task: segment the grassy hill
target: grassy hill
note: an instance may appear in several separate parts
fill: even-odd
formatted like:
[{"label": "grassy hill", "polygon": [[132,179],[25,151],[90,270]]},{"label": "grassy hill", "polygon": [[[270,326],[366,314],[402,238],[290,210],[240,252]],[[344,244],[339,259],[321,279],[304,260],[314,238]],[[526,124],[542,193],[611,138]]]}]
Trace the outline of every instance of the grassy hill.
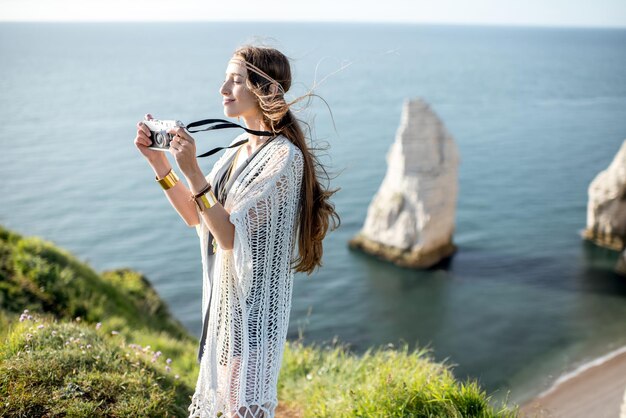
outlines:
[{"label": "grassy hill", "polygon": [[[123,417],[128,416],[185,416],[198,372],[196,360],[197,340],[174,318],[147,279],[138,273],[125,269],[98,273],[67,252],[42,239],[23,237],[0,226],[0,416],[34,417],[39,416]],[[490,405],[488,395],[474,382],[458,382],[449,367],[433,361],[426,350],[408,351],[407,346],[373,348],[361,356],[354,355],[344,345],[314,346],[295,341],[287,343],[279,381],[279,406],[276,417],[514,417],[516,412]]]}]

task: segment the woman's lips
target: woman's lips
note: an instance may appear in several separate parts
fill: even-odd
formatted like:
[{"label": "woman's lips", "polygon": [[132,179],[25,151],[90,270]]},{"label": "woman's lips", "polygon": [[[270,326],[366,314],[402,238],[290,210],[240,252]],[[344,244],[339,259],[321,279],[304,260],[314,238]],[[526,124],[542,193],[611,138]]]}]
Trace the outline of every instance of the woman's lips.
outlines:
[{"label": "woman's lips", "polygon": [[223,100],[223,105],[225,106],[233,102],[234,102],[234,100],[226,99],[227,100]]}]

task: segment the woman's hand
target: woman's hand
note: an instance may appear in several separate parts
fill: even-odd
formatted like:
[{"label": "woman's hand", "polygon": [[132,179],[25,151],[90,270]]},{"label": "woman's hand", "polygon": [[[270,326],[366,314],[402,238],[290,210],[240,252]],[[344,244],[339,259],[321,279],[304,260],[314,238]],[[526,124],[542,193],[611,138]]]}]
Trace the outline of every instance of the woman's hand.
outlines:
[{"label": "woman's hand", "polygon": [[[150,136],[150,131],[148,127],[141,122],[137,122],[137,134],[134,142],[136,147],[147,160],[158,178],[163,178],[167,173],[171,167],[164,152],[155,150],[148,148],[151,143]],[[146,120],[151,120],[152,118],[151,114],[146,114],[144,118]]]},{"label": "woman's hand", "polygon": [[[150,143],[151,145],[150,135],[150,131],[148,127],[140,121],[137,124],[137,134],[134,143],[136,147],[140,152],[150,163],[159,162],[166,160],[166,158],[163,152],[154,150],[149,148]],[[149,120],[153,119],[151,114],[146,114],[143,120]]]},{"label": "woman's hand", "polygon": [[189,181],[191,189],[195,192],[202,188],[206,183],[198,164],[196,156],[196,151],[195,140],[181,127],[173,127],[166,132],[175,135],[171,141],[169,151],[174,157],[182,173]]},{"label": "woman's hand", "polygon": [[196,151],[195,140],[181,127],[169,128],[167,132],[175,136],[171,139],[169,151],[174,157],[181,171],[185,175],[191,174],[198,166],[196,158]]}]

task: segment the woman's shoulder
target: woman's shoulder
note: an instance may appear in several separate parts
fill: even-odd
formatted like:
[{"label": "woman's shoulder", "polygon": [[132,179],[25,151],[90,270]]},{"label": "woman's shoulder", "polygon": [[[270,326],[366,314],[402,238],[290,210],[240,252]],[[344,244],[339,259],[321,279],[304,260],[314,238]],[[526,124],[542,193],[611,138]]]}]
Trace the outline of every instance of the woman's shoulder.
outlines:
[{"label": "woman's shoulder", "polygon": [[273,147],[276,153],[284,158],[289,161],[300,160],[302,159],[302,153],[299,147],[297,146],[290,140],[284,135],[280,134],[272,141],[274,142]]}]

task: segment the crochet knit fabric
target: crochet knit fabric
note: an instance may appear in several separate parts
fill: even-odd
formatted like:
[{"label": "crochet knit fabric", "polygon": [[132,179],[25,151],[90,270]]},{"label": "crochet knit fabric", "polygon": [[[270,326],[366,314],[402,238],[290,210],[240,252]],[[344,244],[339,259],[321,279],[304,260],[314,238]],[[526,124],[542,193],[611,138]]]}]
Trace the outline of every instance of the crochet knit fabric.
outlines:
[{"label": "crochet knit fabric", "polygon": [[[285,137],[279,136],[261,150],[236,179],[228,195],[225,206],[235,227],[234,249],[230,250],[217,249],[214,255],[208,255],[208,228],[200,215],[201,224],[196,227],[200,238],[203,268],[203,294],[202,313],[208,315],[207,334],[196,389],[189,407],[190,417],[272,418],[277,404],[277,384],[287,332],[291,305],[293,274],[292,264],[296,239],[298,213],[303,170],[303,158],[300,150]],[[216,172],[236,152],[236,148],[228,150],[218,161],[206,179],[213,185]],[[215,257],[210,263],[208,257]]]}]

